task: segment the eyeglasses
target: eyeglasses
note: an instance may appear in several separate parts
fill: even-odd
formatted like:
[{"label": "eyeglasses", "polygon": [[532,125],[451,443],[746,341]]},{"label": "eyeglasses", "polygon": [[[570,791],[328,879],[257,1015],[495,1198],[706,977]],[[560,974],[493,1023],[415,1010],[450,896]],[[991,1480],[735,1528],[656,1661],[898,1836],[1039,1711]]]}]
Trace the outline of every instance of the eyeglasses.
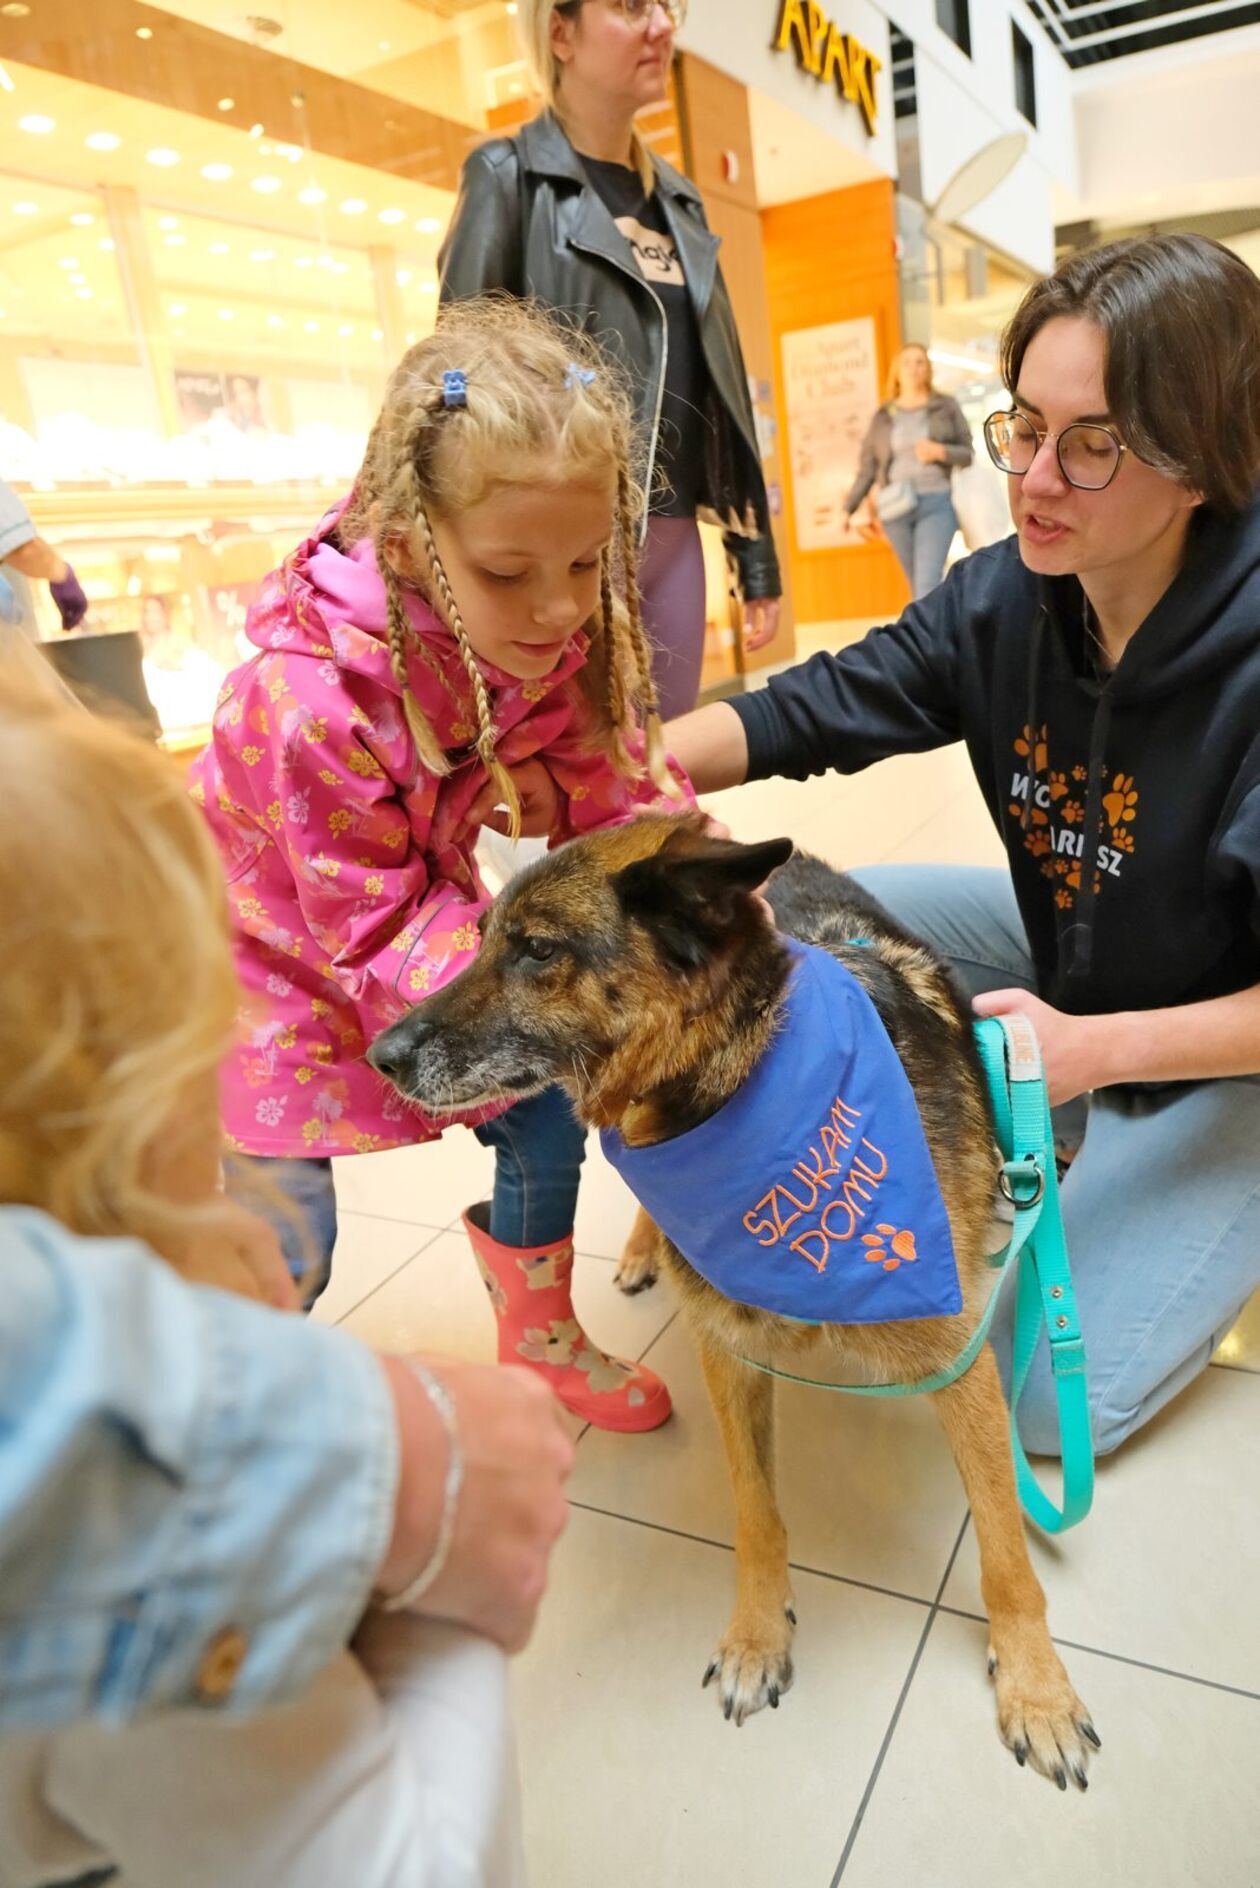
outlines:
[{"label": "eyeglasses", "polygon": [[1022,414],[1015,410],[991,414],[984,423],[984,436],[990,459],[1002,472],[1021,477],[1029,471],[1036,455],[1047,439],[1054,438],[1057,463],[1064,479],[1079,490],[1103,491],[1112,481],[1128,448],[1109,427],[1079,422],[1072,423],[1057,434],[1039,430]]},{"label": "eyeglasses", "polygon": [[665,14],[672,29],[679,30],[686,20],[688,0],[601,0],[607,10],[619,14],[630,24],[646,31],[658,5]]}]

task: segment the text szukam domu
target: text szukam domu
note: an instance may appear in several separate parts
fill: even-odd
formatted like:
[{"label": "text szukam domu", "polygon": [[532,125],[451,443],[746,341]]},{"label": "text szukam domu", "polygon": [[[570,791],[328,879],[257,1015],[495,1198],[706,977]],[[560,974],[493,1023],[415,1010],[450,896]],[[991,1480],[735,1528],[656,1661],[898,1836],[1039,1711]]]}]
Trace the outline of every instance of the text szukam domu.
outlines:
[{"label": "text szukam domu", "polygon": [[837,1097],[802,1158],[743,1216],[742,1225],[763,1249],[785,1243],[790,1252],[808,1261],[820,1274],[825,1272],[832,1247],[850,1241],[890,1170],[886,1154],[864,1135],[855,1139],[862,1114]]}]

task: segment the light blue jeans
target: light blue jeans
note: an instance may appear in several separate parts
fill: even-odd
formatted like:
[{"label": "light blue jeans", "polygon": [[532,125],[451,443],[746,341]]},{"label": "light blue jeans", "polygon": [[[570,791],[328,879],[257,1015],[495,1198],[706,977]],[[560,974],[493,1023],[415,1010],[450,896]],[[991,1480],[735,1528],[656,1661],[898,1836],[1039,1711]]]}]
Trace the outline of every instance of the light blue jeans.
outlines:
[{"label": "light blue jeans", "polygon": [[[1199,1375],[1260,1281],[1260,1076],[1202,1082],[1159,1107],[1108,1089],[1055,1114],[1058,1138],[1083,1139],[1062,1184],[1063,1219],[1086,1349],[1095,1449],[1107,1455]],[[1034,987],[1030,953],[1008,876],[1004,871],[947,866],[881,866],[854,875],[898,920],[949,957],[969,994],[1011,986]],[[1019,1408],[1019,1430],[1030,1453],[1060,1453],[1053,1383],[1044,1333]],[[994,1317],[993,1342],[1004,1384],[1009,1381],[1014,1290],[1006,1291]]]},{"label": "light blue jeans", "polygon": [[957,518],[949,491],[920,494],[914,511],[900,518],[884,522],[883,529],[911,585],[913,599],[924,596],[941,582],[949,548],[957,528]]},{"label": "light blue jeans", "polygon": [[[558,1243],[572,1232],[586,1137],[563,1090],[554,1087],[518,1104],[475,1131],[479,1141],[495,1150],[495,1177],[491,1203],[490,1234],[498,1242],[514,1247]],[[271,1158],[229,1154],[224,1163],[226,1190],[266,1218],[274,1227],[293,1276],[302,1286],[307,1309],[327,1286],[338,1226],[331,1158]],[[274,1193],[281,1194],[293,1212],[291,1217],[275,1210]],[[263,1187],[252,1186],[256,1171]]]}]

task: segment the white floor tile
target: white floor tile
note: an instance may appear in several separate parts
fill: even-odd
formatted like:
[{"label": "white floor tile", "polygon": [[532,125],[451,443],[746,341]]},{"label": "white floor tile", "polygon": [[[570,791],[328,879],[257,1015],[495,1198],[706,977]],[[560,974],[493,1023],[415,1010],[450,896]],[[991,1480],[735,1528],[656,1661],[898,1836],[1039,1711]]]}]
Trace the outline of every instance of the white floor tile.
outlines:
[{"label": "white floor tile", "polygon": [[[938,1614],[841,1881],[843,1888],[1076,1888],[1252,1888],[1260,1881],[1255,1810],[1255,1785],[1260,1744],[1260,1702],[1076,1651],[1063,1651],[1070,1675],[1093,1715],[1105,1748],[1091,1761],[1089,1794],[1061,1793],[1044,1779],[1018,1767],[999,1741],[986,1667],[984,1627]],[[781,1874],[766,1881],[802,1880]]]},{"label": "white floor tile", "polygon": [[342,1210],[338,1215],[338,1234],[329,1284],[314,1306],[312,1315],[325,1324],[338,1323],[437,1236],[440,1229],[371,1218]]},{"label": "white floor tile", "polygon": [[[436,1351],[479,1363],[495,1361],[497,1325],[463,1231],[440,1234],[409,1263],[343,1319],[344,1327],[379,1349]],[[611,1285],[611,1267],[597,1259],[580,1257],[574,1272],[574,1303],[580,1319],[595,1343],[617,1355],[638,1358],[660,1333],[673,1311],[659,1290],[628,1299]],[[618,1438],[625,1445],[635,1446],[645,1438]]]},{"label": "white floor tile", "polygon": [[[925,1599],[935,1598],[965,1514],[967,1505],[944,1436],[925,1398],[894,1399],[878,1402],[789,1385],[777,1385],[777,1482],[792,1562]],[[724,1453],[691,1341],[680,1318],[653,1348],[649,1361],[670,1386],[675,1416],[631,1453],[616,1446],[620,1438],[592,1433],[583,1442],[570,1490],[575,1501],[725,1543],[733,1541],[734,1512]]]},{"label": "white floor tile", "polygon": [[439,1141],[372,1154],[338,1158],[333,1163],[339,1209],[427,1225],[450,1226],[468,1205],[487,1196],[493,1172],[493,1151],[482,1147],[469,1128],[453,1127]]},{"label": "white floor tile", "polygon": [[699,1680],[725,1623],[732,1596],[732,1557],[723,1550],[648,1531],[627,1522],[576,1512],[555,1556],[552,1584],[535,1639],[515,1668],[528,1862],[536,1888],[827,1888],[923,1626],[925,1614],[918,1606],[808,1576],[799,1579],[798,1679],[777,1711],[764,1710],[739,1729],[723,1720],[712,1690],[702,1693]]},{"label": "white floor tile", "polygon": [[[1048,1594],[1050,1627],[1054,1635],[1202,1678],[1260,1693],[1260,1622],[1252,1574],[1260,1557],[1260,1379],[1239,1372],[1212,1369],[1100,1467],[1094,1505],[1087,1520],[1054,1544],[1030,1529],[1033,1562]],[[974,1537],[970,1528],[943,1599],[964,1611],[982,1612]],[[1259,1740],[1253,1752],[1260,1767]]]}]

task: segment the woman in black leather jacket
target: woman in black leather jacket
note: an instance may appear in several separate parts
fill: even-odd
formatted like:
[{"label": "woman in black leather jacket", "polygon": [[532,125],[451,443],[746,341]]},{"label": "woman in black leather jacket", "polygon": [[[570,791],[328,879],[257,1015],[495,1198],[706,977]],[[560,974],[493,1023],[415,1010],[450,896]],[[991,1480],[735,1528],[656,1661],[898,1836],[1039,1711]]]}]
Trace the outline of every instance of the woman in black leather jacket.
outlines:
[{"label": "woman in black leather jacket", "polygon": [[685,0],[520,0],[520,24],[548,109],[513,138],[492,140],[473,152],[464,166],[460,196],[439,262],[444,301],[502,289],[568,312],[620,360],[629,375],[648,448],[650,508],[639,572],[645,623],[658,651],[655,672],[663,716],[677,715],[695,705],[703,653],[705,581],[697,514],[720,523],[740,577],[746,650],[762,648],[776,632],[781,585],[744,366],[735,321],[700,198],[692,183],[647,150],[633,131],[634,115],[667,94],[674,31],[685,13]]}]

